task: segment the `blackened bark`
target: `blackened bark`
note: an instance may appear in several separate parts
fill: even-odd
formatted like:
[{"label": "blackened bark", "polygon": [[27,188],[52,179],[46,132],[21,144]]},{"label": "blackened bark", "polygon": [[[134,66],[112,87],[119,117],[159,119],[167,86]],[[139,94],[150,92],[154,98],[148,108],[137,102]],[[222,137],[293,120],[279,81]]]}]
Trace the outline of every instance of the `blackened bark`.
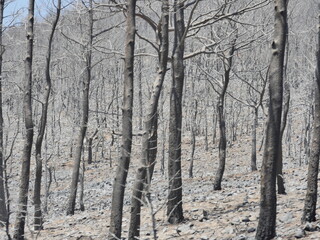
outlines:
[{"label": "blackened bark", "polygon": [[257,169],[256,160],[257,162],[256,149],[256,145],[257,141],[256,132],[258,120],[258,108],[254,108],[254,116],[252,126],[252,145],[251,162],[251,169],[252,171],[256,171]]},{"label": "blackened bark", "polygon": [[188,171],[189,171],[189,178],[193,178],[193,170],[194,160],[194,156],[196,141],[196,123],[197,113],[197,109],[198,103],[197,105],[197,100],[194,100],[194,104],[193,108],[194,110],[194,114],[195,115],[191,116],[192,120],[191,127],[191,150],[190,163]]},{"label": "blackened bark", "polygon": [[130,161],[132,145],[132,120],[133,98],[134,64],[135,30],[136,32],[135,23],[135,18],[136,0],[128,0],[127,3],[126,35],[125,58],[124,83],[123,96],[122,119],[122,148],[121,157],[119,160],[113,185],[113,189],[111,209],[111,213],[109,235],[109,239],[120,239],[121,237],[122,222],[123,206],[123,202],[125,189],[128,170]]},{"label": "blackened bark", "polygon": [[93,134],[88,138],[88,164],[91,164],[92,162],[92,155],[93,157],[92,150],[93,140],[98,132],[98,127]]},{"label": "blackened bark", "polygon": [[4,226],[7,221],[8,217],[8,213],[7,208],[5,191],[4,174],[4,164],[3,145],[3,131],[4,127],[3,120],[2,99],[2,66],[4,49],[3,45],[2,36],[3,26],[2,28],[3,20],[3,14],[4,10],[5,0],[1,0],[0,3],[0,77],[1,75],[0,84],[0,226]]},{"label": "blackened bark", "polygon": [[277,168],[276,166],[279,154],[281,141],[280,131],[282,108],[283,80],[283,75],[284,59],[286,39],[287,29],[287,0],[275,0],[275,16],[274,39],[272,43],[272,53],[269,71],[269,97],[270,101],[268,113],[268,120],[266,132],[265,144],[261,174],[260,216],[256,235],[256,239],[260,240],[265,239],[272,239],[276,234],[276,206],[277,202],[276,195],[276,178]]},{"label": "blackened bark", "polygon": [[[318,34],[318,44],[316,56],[317,57],[316,76],[315,88],[314,101],[314,114],[313,129],[311,145],[311,153],[309,161],[308,171],[307,186],[307,190],[304,207],[303,211],[302,222],[309,222],[316,221],[317,196],[317,191],[318,193],[317,187],[319,167],[320,145],[320,26],[319,24]],[[319,22],[320,24],[320,14],[319,16]]]},{"label": "blackened bark", "polygon": [[282,146],[282,142],[284,131],[286,127],[287,123],[287,118],[289,110],[290,98],[290,92],[289,83],[285,83],[284,86],[284,101],[281,126],[280,131],[280,141],[281,141],[279,153],[279,158],[277,164],[277,180],[278,194],[286,194],[284,183],[283,170],[283,159]]},{"label": "blackened bark", "polygon": [[169,143],[168,175],[169,181],[169,189],[167,207],[167,218],[170,223],[178,223],[183,221],[182,194],[181,162],[181,139],[182,117],[182,99],[184,79],[184,63],[183,59],[184,55],[184,42],[183,35],[185,31],[184,16],[184,3],[180,1],[174,0],[174,40],[172,60],[172,85],[170,97]]},{"label": "blackened bark", "polygon": [[232,45],[230,50],[228,54],[224,60],[225,71],[224,76],[224,80],[221,92],[220,92],[217,106],[218,112],[219,130],[220,134],[219,145],[219,164],[218,168],[214,182],[214,190],[221,190],[221,184],[225,168],[226,160],[226,147],[227,145],[225,120],[224,109],[225,96],[228,86],[230,79],[230,75],[232,64],[233,56],[234,54],[237,37],[237,35],[233,41],[232,40]]},{"label": "blackened bark", "polygon": [[[144,123],[144,132],[142,140],[142,157],[139,169],[138,168],[132,194],[130,218],[129,236],[128,239],[133,240],[139,238],[140,232],[141,207],[143,192],[144,188],[147,199],[152,176],[157,152],[157,139],[158,117],[158,105],[161,91],[167,69],[168,53],[168,49],[169,41],[168,43],[169,8],[169,4],[168,0],[164,0],[162,3],[162,14],[160,24],[160,31],[158,35],[160,42],[158,69],[157,79],[155,80],[152,93],[149,101],[149,105]],[[143,184],[146,183],[146,186]]]},{"label": "blackened bark", "polygon": [[75,151],[74,156],[74,163],[71,183],[67,209],[67,215],[72,215],[74,214],[76,199],[79,176],[81,157],[83,145],[83,141],[86,134],[89,116],[89,91],[91,79],[92,57],[92,52],[93,30],[93,0],[90,0],[89,3],[89,38],[88,45],[84,47],[85,55],[85,69],[83,78],[82,83],[82,89],[83,93],[82,100],[82,116],[80,129],[78,137],[76,141]]},{"label": "blackened bark", "polygon": [[18,206],[18,210],[16,216],[13,239],[18,240],[24,240],[25,220],[27,212],[28,194],[29,187],[30,169],[30,163],[31,153],[33,142],[33,137],[34,131],[33,127],[32,110],[32,64],[33,57],[34,21],[34,0],[29,0],[28,11],[28,17],[26,33],[26,41],[27,39],[26,47],[27,51],[26,53],[26,57],[24,62],[25,66],[25,74],[24,79],[25,83],[24,88],[24,96],[23,111],[25,123],[26,132],[24,142],[23,152],[21,161],[22,161],[19,190]]},{"label": "blackened bark", "polygon": [[34,196],[33,198],[34,202],[34,206],[35,210],[34,215],[34,230],[41,230],[43,222],[41,207],[41,191],[42,169],[42,145],[46,127],[47,121],[47,115],[49,102],[49,98],[51,90],[51,78],[50,73],[51,53],[53,38],[57,24],[59,20],[61,7],[61,0],[58,0],[57,6],[56,17],[54,21],[52,26],[51,31],[49,38],[47,54],[46,59],[46,65],[45,74],[46,84],[44,92],[44,102],[42,108],[39,130],[37,138],[35,145],[36,157],[36,171],[35,175]]}]

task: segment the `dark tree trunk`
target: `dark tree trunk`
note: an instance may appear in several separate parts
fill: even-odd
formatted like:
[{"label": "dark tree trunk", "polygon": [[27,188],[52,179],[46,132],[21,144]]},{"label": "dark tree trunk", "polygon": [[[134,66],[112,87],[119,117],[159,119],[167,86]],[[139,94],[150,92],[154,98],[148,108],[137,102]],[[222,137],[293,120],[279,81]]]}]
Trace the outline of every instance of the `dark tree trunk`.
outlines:
[{"label": "dark tree trunk", "polygon": [[136,0],[128,0],[127,3],[126,35],[125,58],[124,83],[123,96],[122,119],[122,146],[121,157],[118,164],[113,185],[113,189],[111,209],[110,227],[109,234],[109,239],[121,239],[122,220],[123,208],[123,202],[126,183],[127,176],[130,160],[132,145],[132,120],[133,98],[134,67],[135,28],[135,18]]},{"label": "dark tree trunk", "polygon": [[257,166],[256,162],[257,160],[256,149],[257,141],[256,132],[258,120],[258,108],[254,108],[254,116],[252,126],[252,144],[251,161],[251,169],[252,171],[256,171],[257,170]]},{"label": "dark tree trunk", "polygon": [[50,61],[51,63],[51,51],[54,33],[60,16],[61,0],[58,0],[57,7],[56,17],[53,23],[49,39],[46,60],[46,65],[45,74],[46,84],[44,92],[44,102],[42,108],[39,130],[37,138],[35,145],[36,157],[35,185],[34,186],[34,196],[33,198],[35,211],[34,214],[34,230],[41,230],[43,222],[42,218],[41,203],[41,191],[42,169],[42,145],[46,127],[47,121],[47,115],[49,102],[49,98],[51,90]]},{"label": "dark tree trunk", "polygon": [[[205,111],[205,121],[204,119],[205,123],[205,150],[207,153],[209,149],[208,138],[208,122],[207,109],[203,110]],[[208,104],[206,101],[206,106],[207,108]],[[207,94],[209,95],[208,91]]]},{"label": "dark tree trunk", "polygon": [[28,18],[26,34],[27,43],[26,48],[25,68],[25,74],[24,79],[25,83],[24,88],[24,95],[23,112],[25,121],[25,125],[26,133],[24,141],[24,146],[22,156],[22,164],[21,169],[19,191],[18,206],[18,210],[16,216],[13,239],[18,240],[24,240],[25,220],[27,212],[28,196],[29,185],[30,171],[30,163],[31,153],[33,142],[33,137],[34,131],[33,127],[32,110],[32,64],[33,57],[34,21],[34,0],[30,0],[28,8]]},{"label": "dark tree trunk", "polygon": [[[304,207],[303,211],[302,222],[309,222],[316,221],[317,197],[317,191],[318,193],[317,187],[319,167],[320,145],[320,26],[319,24],[318,35],[318,44],[316,58],[317,56],[316,75],[315,89],[314,100],[314,113],[313,130],[312,139],[311,152],[308,169],[307,190]],[[319,22],[320,24],[320,17]]]},{"label": "dark tree trunk", "polygon": [[74,156],[74,163],[71,183],[67,209],[67,215],[72,215],[74,214],[76,199],[78,182],[79,180],[79,174],[83,144],[84,139],[86,134],[89,116],[89,91],[91,79],[92,57],[92,52],[93,30],[93,0],[90,0],[89,3],[90,4],[89,9],[89,37],[88,46],[84,46],[85,56],[85,69],[83,78],[82,83],[83,84],[82,89],[83,93],[82,100],[82,116],[80,129],[78,137],[76,141]]},{"label": "dark tree trunk", "polygon": [[196,127],[197,109],[197,100],[194,100],[194,104],[193,108],[194,110],[194,114],[195,115],[191,116],[192,120],[191,127],[191,154],[190,158],[189,173],[189,178],[193,178],[193,170],[194,160],[194,156],[196,141]]},{"label": "dark tree trunk", "polygon": [[218,115],[216,109],[216,105],[213,104],[213,113],[214,111],[213,118],[213,131],[212,136],[213,144],[217,143],[216,142],[216,135],[217,129],[216,131],[217,127]]},{"label": "dark tree trunk", "polygon": [[[166,141],[167,133],[166,135],[167,129],[167,124],[163,124],[163,127],[161,137],[162,144],[161,151],[161,163],[160,170],[163,177],[165,174],[165,163]],[[162,90],[161,98],[160,109],[161,115],[161,119],[164,119],[164,109],[163,104],[164,106],[165,98]]]},{"label": "dark tree trunk", "polygon": [[218,168],[214,182],[214,190],[221,190],[221,184],[225,168],[226,158],[226,141],[227,143],[226,134],[225,118],[224,111],[225,95],[227,90],[230,79],[230,74],[232,65],[233,55],[235,51],[235,46],[237,37],[233,40],[231,48],[226,59],[223,59],[225,68],[224,79],[223,86],[221,86],[221,92],[220,92],[217,106],[218,112],[219,129],[220,133],[219,146],[219,164]]},{"label": "dark tree trunk", "polygon": [[[3,144],[3,131],[4,127],[3,120],[2,99],[2,80],[4,79],[1,79],[0,84],[0,226],[4,226],[7,221],[8,217],[8,214],[6,200],[5,192],[4,177],[4,165]],[[3,50],[2,36],[3,26],[2,28],[3,20],[3,14],[4,10],[5,0],[1,0],[0,3],[0,47],[1,45],[0,52],[0,76],[2,76],[2,67],[4,48]]]},{"label": "dark tree trunk", "polygon": [[142,67],[143,69],[142,63],[142,59],[139,59],[138,66],[138,73],[139,71],[138,78],[138,91],[139,109],[139,130],[142,130],[143,128],[143,104],[142,87]]},{"label": "dark tree trunk", "polygon": [[88,163],[89,165],[92,164],[92,154],[93,156],[92,151],[92,143],[93,145],[92,141],[93,143],[93,138],[89,137],[91,138],[88,138]]},{"label": "dark tree trunk", "polygon": [[287,123],[287,118],[289,110],[290,97],[290,93],[289,84],[287,83],[285,83],[284,88],[284,104],[283,109],[281,126],[280,131],[280,141],[281,141],[279,153],[279,158],[277,164],[277,180],[278,194],[286,194],[284,183],[283,170],[283,161],[282,142],[283,136]]},{"label": "dark tree trunk", "polygon": [[[150,202],[149,193],[149,186],[151,182],[157,151],[157,146],[158,110],[158,105],[161,91],[167,69],[168,53],[168,40],[169,4],[168,0],[163,0],[162,5],[161,30],[158,36],[160,42],[158,70],[157,78],[154,83],[153,90],[149,102],[148,110],[144,122],[144,132],[142,140],[142,157],[139,169],[138,168],[132,194],[130,218],[129,236],[128,239],[133,240],[138,238],[140,234],[141,205],[143,193],[144,193]],[[146,187],[144,187],[144,183],[146,183]]]},{"label": "dark tree trunk", "polygon": [[168,175],[169,181],[169,189],[167,207],[167,218],[170,223],[178,223],[183,221],[182,194],[181,162],[181,139],[182,117],[182,99],[184,79],[184,41],[183,36],[185,31],[184,16],[184,2],[176,0],[174,2],[174,40],[172,60],[172,85],[170,97],[169,143]]},{"label": "dark tree trunk", "polygon": [[275,0],[275,16],[274,39],[272,43],[272,54],[269,71],[269,101],[268,120],[266,132],[265,144],[261,174],[260,216],[256,235],[256,239],[260,240],[265,239],[271,239],[276,236],[276,206],[277,202],[276,195],[276,179],[277,167],[276,167],[280,149],[281,139],[280,132],[282,108],[283,76],[284,59],[286,39],[287,29],[287,0]]},{"label": "dark tree trunk", "polygon": [[81,172],[79,177],[80,183],[80,188],[79,199],[80,211],[85,211],[84,200],[84,190],[85,174],[85,160],[83,156],[82,163],[82,169],[81,167],[82,172]]},{"label": "dark tree trunk", "polygon": [[88,138],[88,164],[91,164],[92,162],[92,155],[93,157],[92,150],[93,140],[98,132],[98,129],[96,129],[94,133]]}]

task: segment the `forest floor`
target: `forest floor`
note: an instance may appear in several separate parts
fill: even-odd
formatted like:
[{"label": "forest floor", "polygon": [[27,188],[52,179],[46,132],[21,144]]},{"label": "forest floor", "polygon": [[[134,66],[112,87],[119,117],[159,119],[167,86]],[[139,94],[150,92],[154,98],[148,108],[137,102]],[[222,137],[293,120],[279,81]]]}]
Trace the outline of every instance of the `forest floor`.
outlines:
[{"label": "forest floor", "polygon": [[[160,172],[160,163],[157,164],[152,185],[152,201],[158,239],[208,239],[227,240],[254,239],[259,216],[260,171],[250,172],[250,137],[243,137],[228,147],[227,163],[221,191],[213,191],[213,181],[218,163],[217,159],[218,149],[209,147],[209,151],[205,151],[202,139],[198,139],[195,155],[194,170],[194,178],[188,178],[190,146],[190,140],[186,136],[183,140],[182,152],[183,174],[183,205],[185,221],[181,224],[171,225],[166,222],[165,211],[165,202],[167,191],[167,179]],[[47,239],[59,240],[68,239],[72,240],[81,239],[107,239],[108,232],[114,167],[110,167],[110,159],[95,161],[86,167],[84,201],[86,210],[82,213],[78,208],[74,216],[66,216],[66,205],[72,169],[72,159],[65,158],[56,162],[54,178],[49,199],[49,211],[44,220],[44,229],[39,232],[32,231],[32,185],[30,192],[30,202],[26,233],[27,239]],[[277,239],[295,239],[299,237],[306,239],[320,239],[320,221],[308,226],[301,225],[300,221],[301,217],[306,189],[307,165],[300,166],[298,159],[284,156],[284,176],[287,195],[278,195],[277,218]],[[134,177],[134,171],[139,160],[139,154],[134,152],[126,190],[123,224],[123,237],[127,237],[129,218],[131,188]],[[141,239],[153,239],[153,232],[150,207],[143,207],[141,230]],[[11,181],[11,197],[15,199],[18,183],[18,173]],[[261,166],[262,150],[258,155],[258,166]],[[4,229],[0,230],[0,239],[5,239]],[[13,223],[14,213],[11,217]],[[13,224],[9,227],[13,229]]]}]

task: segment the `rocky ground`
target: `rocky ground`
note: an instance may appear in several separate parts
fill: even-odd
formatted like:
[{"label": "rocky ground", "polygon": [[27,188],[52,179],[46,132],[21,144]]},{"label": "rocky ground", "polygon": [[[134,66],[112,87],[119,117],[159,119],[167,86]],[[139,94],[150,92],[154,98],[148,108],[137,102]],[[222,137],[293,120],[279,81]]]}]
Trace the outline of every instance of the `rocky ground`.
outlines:
[{"label": "rocky ground", "polygon": [[[190,143],[189,139],[185,136],[183,147],[183,204],[185,220],[182,224],[170,225],[166,222],[165,211],[165,201],[167,190],[167,180],[160,172],[158,162],[154,177],[152,188],[152,201],[156,224],[156,233],[159,239],[212,239],[227,240],[254,239],[258,221],[259,205],[260,171],[250,172],[250,137],[245,137],[228,147],[227,164],[221,191],[213,191],[213,180],[217,166],[217,148],[210,148],[206,153],[202,139],[199,138],[195,155],[194,178],[190,179],[187,174]],[[85,203],[86,211],[82,212],[77,210],[75,216],[65,216],[66,205],[72,168],[72,161],[69,157],[55,162],[55,178],[52,185],[49,200],[49,211],[45,218],[44,229],[40,232],[32,232],[32,187],[30,191],[30,201],[28,222],[26,231],[27,239],[53,239],[57,240],[68,239],[106,239],[108,232],[114,166],[110,168],[110,158],[97,160],[86,168],[85,179]],[[284,173],[287,195],[278,195],[277,239],[320,239],[320,221],[313,224],[305,225],[300,224],[306,187],[307,165],[300,166],[297,157],[285,157]],[[131,187],[134,176],[134,170],[138,161],[138,153],[134,153],[130,172],[125,200],[125,210],[123,222],[123,236],[126,237],[129,223],[129,212]],[[153,232],[150,207],[144,206],[143,210],[141,239],[153,239]],[[15,174],[10,183],[13,210],[15,204],[14,200],[17,192],[18,174]],[[258,152],[258,166],[260,166],[262,152]],[[5,239],[4,229],[1,229],[0,239]],[[112,154],[115,161],[117,153]],[[13,223],[14,217],[12,213],[11,218]],[[13,224],[9,227],[13,229]]]}]

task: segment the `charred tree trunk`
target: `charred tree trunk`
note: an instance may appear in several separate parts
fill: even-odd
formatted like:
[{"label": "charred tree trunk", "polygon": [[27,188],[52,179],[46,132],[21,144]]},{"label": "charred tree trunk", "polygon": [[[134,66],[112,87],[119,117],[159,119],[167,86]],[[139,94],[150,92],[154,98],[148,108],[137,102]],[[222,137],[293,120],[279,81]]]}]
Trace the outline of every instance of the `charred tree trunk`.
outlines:
[{"label": "charred tree trunk", "polygon": [[89,116],[89,91],[91,79],[92,57],[92,52],[93,30],[93,0],[90,0],[89,3],[90,4],[89,9],[89,38],[88,45],[84,47],[85,55],[85,69],[83,78],[82,83],[82,89],[83,93],[82,100],[82,116],[80,129],[78,137],[76,141],[74,156],[74,163],[71,183],[67,209],[67,215],[72,215],[74,214],[76,199],[79,176],[80,167],[83,144],[84,139],[86,134]]},{"label": "charred tree trunk", "polygon": [[184,2],[176,0],[174,2],[174,40],[172,60],[172,85],[170,97],[169,143],[168,175],[169,181],[169,189],[167,207],[167,216],[169,223],[178,223],[183,221],[182,194],[181,162],[181,139],[182,117],[182,99],[184,79],[184,41],[183,36],[185,31],[184,16]]},{"label": "charred tree trunk", "polygon": [[24,88],[24,95],[23,112],[25,121],[25,125],[26,133],[24,141],[24,146],[22,156],[22,164],[21,169],[19,190],[18,209],[16,216],[13,239],[18,240],[24,240],[25,220],[27,212],[28,196],[29,185],[30,171],[30,163],[31,153],[33,142],[33,137],[34,131],[33,127],[32,110],[32,64],[33,58],[34,20],[34,0],[29,0],[28,13],[28,18],[26,34],[27,43],[26,48],[27,49],[25,61],[24,60],[25,68],[25,74],[24,79],[25,83]]},{"label": "charred tree trunk", "polygon": [[274,39],[272,43],[272,53],[269,71],[269,101],[268,120],[266,132],[265,145],[261,173],[260,214],[258,226],[256,234],[256,239],[260,240],[265,239],[271,239],[276,236],[276,206],[277,202],[276,195],[276,186],[277,162],[279,154],[281,141],[280,131],[282,108],[283,80],[284,57],[285,51],[287,28],[287,0],[275,0],[275,16]]},{"label": "charred tree trunk", "polygon": [[254,116],[252,126],[252,144],[251,161],[251,170],[253,171],[257,171],[257,166],[256,162],[257,160],[256,149],[257,141],[256,132],[258,121],[258,108],[254,108]]},{"label": "charred tree trunk", "polygon": [[44,102],[42,108],[39,130],[35,145],[36,157],[36,168],[35,179],[34,194],[33,198],[35,211],[34,214],[34,230],[41,230],[43,222],[41,207],[41,192],[42,170],[42,145],[46,127],[50,92],[51,92],[51,79],[50,72],[51,52],[54,33],[60,16],[61,0],[58,0],[57,7],[56,17],[53,23],[49,39],[46,60],[46,65],[45,74],[46,84],[44,92]]},{"label": "charred tree trunk", "polygon": [[[149,192],[149,186],[151,182],[157,151],[157,146],[158,110],[158,105],[161,91],[167,69],[168,53],[168,40],[169,4],[168,0],[164,0],[162,3],[162,14],[160,26],[161,29],[158,36],[160,41],[160,45],[158,69],[158,73],[156,81],[154,83],[153,90],[149,101],[149,105],[145,120],[144,121],[144,132],[142,140],[142,157],[140,165],[137,171],[135,182],[133,188],[130,218],[129,236],[128,239],[133,240],[139,238],[140,232],[141,207],[143,192],[145,188],[145,194],[149,201],[146,202],[150,203]],[[143,184],[146,183],[146,186]]]},{"label": "charred tree trunk", "polygon": [[88,164],[91,164],[92,162],[92,156],[93,156],[92,152],[93,140],[98,132],[98,127],[93,134],[88,138]]},{"label": "charred tree trunk", "polygon": [[1,75],[0,84],[0,226],[4,226],[6,224],[8,217],[7,205],[6,200],[5,192],[4,173],[4,165],[3,144],[3,132],[4,126],[3,122],[2,97],[2,71],[3,55],[4,51],[2,37],[3,26],[2,28],[3,20],[3,14],[4,10],[5,0],[1,0],[0,3],[0,77]]},{"label": "charred tree trunk", "polygon": [[217,129],[216,131],[217,127],[218,115],[217,113],[216,106],[217,105],[213,104],[213,122],[212,120],[213,125],[212,130],[213,128],[212,139],[214,145],[216,142],[216,137]]},{"label": "charred tree trunk", "polygon": [[219,95],[218,103],[217,107],[218,111],[219,131],[220,132],[219,147],[219,164],[218,168],[214,182],[214,190],[221,190],[221,184],[225,168],[226,158],[226,144],[227,146],[225,119],[224,110],[225,96],[230,79],[230,74],[232,65],[233,55],[235,51],[235,46],[237,37],[233,40],[231,48],[226,59],[222,60],[224,61],[225,70],[224,79],[223,85],[221,87],[221,91]]},{"label": "charred tree trunk", "polygon": [[138,91],[139,109],[139,130],[142,130],[143,128],[143,104],[142,87],[142,67],[143,69],[142,63],[142,59],[139,59],[138,64]]},{"label": "charred tree trunk", "polygon": [[282,142],[283,136],[287,123],[287,118],[289,110],[290,97],[290,93],[289,84],[287,83],[285,83],[284,88],[284,102],[283,111],[282,115],[283,115],[281,124],[280,133],[280,141],[281,141],[279,153],[279,158],[277,164],[277,180],[278,194],[286,194],[284,183],[283,172],[283,161]]},{"label": "charred tree trunk", "polygon": [[123,96],[122,121],[122,149],[121,156],[116,171],[115,179],[113,185],[111,212],[109,236],[109,239],[120,239],[121,237],[123,207],[124,194],[132,147],[132,120],[133,98],[134,67],[134,57],[135,35],[135,18],[136,0],[128,0],[127,3],[126,35],[125,58],[124,83]]},{"label": "charred tree trunk", "polygon": [[193,178],[193,170],[194,160],[194,156],[196,141],[196,127],[197,109],[197,100],[194,100],[194,114],[195,115],[191,116],[192,120],[191,127],[191,154],[190,158],[189,173],[189,178]]},{"label": "charred tree trunk", "polygon": [[[85,211],[84,200],[84,190],[85,174],[85,160],[83,156],[82,162],[82,166],[81,168],[82,172],[81,172],[79,177],[80,183],[80,188],[79,199],[80,211]],[[83,154],[84,156],[84,153]]]},{"label": "charred tree trunk", "polygon": [[[311,153],[309,161],[308,171],[307,186],[307,190],[304,207],[303,211],[302,222],[309,222],[316,221],[317,197],[318,177],[319,167],[320,145],[320,25],[319,25],[318,34],[318,44],[316,58],[317,58],[316,73],[315,91],[314,98],[314,115],[312,141],[311,149]],[[320,24],[320,14],[319,16],[319,24]]]}]

